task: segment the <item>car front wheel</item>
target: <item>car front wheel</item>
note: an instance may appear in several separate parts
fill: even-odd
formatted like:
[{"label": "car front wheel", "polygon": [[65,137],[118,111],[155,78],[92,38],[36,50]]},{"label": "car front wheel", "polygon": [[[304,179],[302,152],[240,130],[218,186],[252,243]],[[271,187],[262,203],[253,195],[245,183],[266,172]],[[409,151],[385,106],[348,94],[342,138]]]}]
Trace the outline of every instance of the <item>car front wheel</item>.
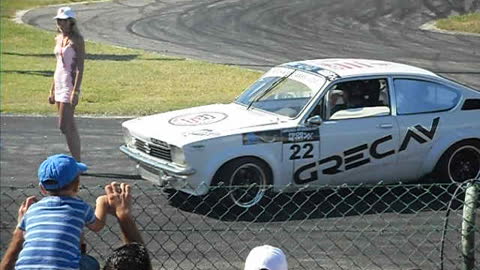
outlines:
[{"label": "car front wheel", "polygon": [[[230,161],[221,168],[214,179],[216,184],[221,184],[224,186],[223,199],[228,201],[241,208],[250,208],[260,203],[264,198],[270,184],[271,184],[272,175],[269,167],[262,161],[256,158],[250,157],[245,157]],[[223,187],[216,187],[223,190]]]}]

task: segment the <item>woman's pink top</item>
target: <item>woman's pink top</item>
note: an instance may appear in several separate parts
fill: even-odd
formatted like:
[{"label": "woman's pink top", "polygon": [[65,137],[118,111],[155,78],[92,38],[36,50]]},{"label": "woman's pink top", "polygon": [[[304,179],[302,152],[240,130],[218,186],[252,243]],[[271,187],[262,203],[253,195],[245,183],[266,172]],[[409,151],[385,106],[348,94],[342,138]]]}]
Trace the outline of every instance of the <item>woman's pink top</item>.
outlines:
[{"label": "woman's pink top", "polygon": [[57,60],[56,67],[54,75],[55,89],[55,102],[70,103],[70,98],[73,91],[76,71],[76,53],[71,43],[63,44],[63,36],[59,34],[56,38],[56,45],[54,51]]}]

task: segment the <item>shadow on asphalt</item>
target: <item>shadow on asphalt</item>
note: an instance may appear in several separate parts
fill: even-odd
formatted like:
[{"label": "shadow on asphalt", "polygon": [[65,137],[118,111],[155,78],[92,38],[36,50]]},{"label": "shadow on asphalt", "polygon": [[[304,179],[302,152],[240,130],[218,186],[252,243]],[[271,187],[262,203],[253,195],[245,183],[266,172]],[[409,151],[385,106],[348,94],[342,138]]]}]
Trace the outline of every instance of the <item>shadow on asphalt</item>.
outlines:
[{"label": "shadow on asphalt", "polygon": [[181,192],[171,191],[167,192],[170,205],[181,210],[225,221],[273,222],[293,220],[299,220],[369,215],[384,213],[413,214],[428,211],[445,211],[450,204],[451,209],[460,209],[463,205],[464,190],[460,188],[454,197],[458,184],[437,184],[433,185],[423,184],[417,185],[386,185],[370,187],[359,186],[323,188],[313,191],[307,191],[292,193],[277,193],[269,192],[266,199],[259,205],[246,210],[234,207],[228,201],[228,195],[219,195],[226,192],[214,192],[202,197],[196,197]]},{"label": "shadow on asphalt", "polygon": [[100,178],[119,179],[136,180],[143,180],[140,175],[130,175],[124,174],[106,173],[83,173],[80,175],[85,176]]}]

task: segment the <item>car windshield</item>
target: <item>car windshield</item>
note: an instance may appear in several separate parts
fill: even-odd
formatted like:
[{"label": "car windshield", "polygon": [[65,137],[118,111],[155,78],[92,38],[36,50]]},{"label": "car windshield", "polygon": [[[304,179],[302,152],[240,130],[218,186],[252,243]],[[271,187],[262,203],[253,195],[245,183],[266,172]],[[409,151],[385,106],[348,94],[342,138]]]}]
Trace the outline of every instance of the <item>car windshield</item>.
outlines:
[{"label": "car windshield", "polygon": [[244,105],[248,108],[255,108],[293,118],[297,116],[303,109],[307,105],[309,101],[325,83],[324,77],[306,73],[302,71],[279,67],[272,69],[263,76],[248,88],[236,99],[236,103]]}]

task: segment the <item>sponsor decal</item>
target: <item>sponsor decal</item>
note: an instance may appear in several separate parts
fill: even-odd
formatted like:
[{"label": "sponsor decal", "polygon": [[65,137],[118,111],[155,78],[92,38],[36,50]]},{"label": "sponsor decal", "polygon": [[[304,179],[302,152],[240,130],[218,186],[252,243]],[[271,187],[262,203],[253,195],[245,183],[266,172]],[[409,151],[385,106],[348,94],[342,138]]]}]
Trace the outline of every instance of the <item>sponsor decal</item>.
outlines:
[{"label": "sponsor decal", "polygon": [[202,129],[200,130],[199,130],[188,132],[183,133],[184,136],[192,136],[190,135],[199,136],[217,136],[221,134],[210,129]]},{"label": "sponsor decal", "polygon": [[169,120],[170,125],[181,126],[191,126],[206,125],[218,122],[223,120],[228,117],[226,114],[218,112],[206,112],[202,113],[194,113],[178,116],[175,117]]},{"label": "sponsor decal", "polygon": [[290,63],[285,65],[285,66],[291,67],[297,69],[298,69],[315,73],[319,73],[322,69],[323,70],[325,69],[317,66],[314,66],[303,63]]},{"label": "sponsor decal", "polygon": [[[404,136],[401,144],[398,150],[392,149],[381,152],[379,150],[380,145],[387,143],[393,139],[392,135],[385,136],[377,139],[370,144],[362,144],[348,149],[341,153],[324,158],[320,160],[305,164],[296,170],[294,174],[294,182],[297,184],[303,184],[319,180],[319,173],[326,175],[333,175],[362,166],[371,162],[371,159],[382,159],[389,156],[406,150],[413,140],[420,144],[432,141],[436,132],[440,118],[433,119],[431,127],[428,129],[420,125],[416,125],[408,129]],[[298,155],[300,149],[294,148],[290,159],[298,159],[303,157]],[[424,137],[420,136],[421,133]]]},{"label": "sponsor decal", "polygon": [[255,132],[246,133],[242,135],[242,141],[244,145],[249,145],[263,143],[268,143],[281,142],[285,144],[307,142],[319,140],[319,133],[318,128],[290,128],[292,129],[279,130],[275,130]]},{"label": "sponsor decal", "polygon": [[242,137],[242,143],[245,145],[249,145],[265,143],[269,143],[280,142],[282,141],[282,137],[280,131],[281,130],[273,130],[269,131],[253,132],[243,134]]},{"label": "sponsor decal", "polygon": [[388,66],[390,64],[383,62],[379,62],[371,61],[367,62],[357,61],[336,61],[334,62],[325,62],[321,63],[322,68],[323,67],[328,68],[336,70],[359,69],[367,68],[382,67]]},{"label": "sponsor decal", "polygon": [[340,76],[337,74],[331,71],[318,66],[314,66],[303,63],[289,63],[289,64],[282,65],[288,67],[289,67],[314,73],[321,75],[325,77],[330,80],[332,80]]},{"label": "sponsor decal", "polygon": [[296,143],[301,142],[318,141],[319,139],[319,132],[318,128],[294,128],[292,129],[283,130],[282,133],[282,137],[284,138],[283,142],[286,143]]}]

